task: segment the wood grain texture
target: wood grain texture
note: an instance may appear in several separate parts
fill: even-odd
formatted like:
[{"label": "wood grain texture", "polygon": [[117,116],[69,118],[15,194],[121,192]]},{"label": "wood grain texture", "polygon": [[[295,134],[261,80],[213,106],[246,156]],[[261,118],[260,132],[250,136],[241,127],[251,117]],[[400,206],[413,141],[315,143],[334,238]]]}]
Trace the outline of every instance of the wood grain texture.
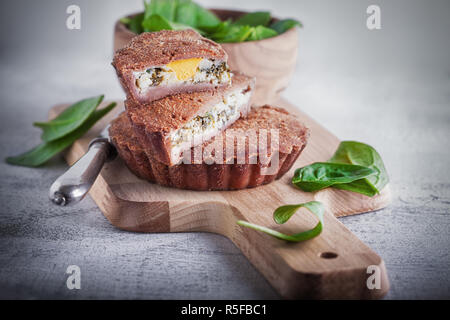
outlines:
[{"label": "wood grain texture", "polygon": [[[256,77],[256,87],[253,95],[252,100],[256,105],[261,105],[274,102],[278,99],[280,94],[287,86],[294,73],[298,54],[298,31],[296,27],[291,29],[275,37],[257,41],[253,41],[238,43],[222,43],[221,45],[228,55],[228,64],[232,70],[238,70],[243,73],[250,76]],[[136,34],[127,29],[125,25],[118,20],[115,25],[114,36],[114,52],[127,44]],[[213,9],[213,11],[223,20],[235,19],[246,12],[241,11]]]},{"label": "wood grain texture", "polygon": [[[125,166],[120,158],[106,164],[90,193],[94,200],[111,223],[120,229],[138,232],[171,232],[204,231],[222,234],[234,242],[252,263],[281,295],[288,298],[381,298],[390,288],[383,260],[348,230],[336,217],[375,210],[385,207],[390,201],[389,187],[378,196],[371,198],[342,190],[326,189],[314,194],[303,192],[291,186],[290,179],[295,168],[316,161],[323,161],[330,158],[340,141],[320,125],[288,103],[280,100],[276,105],[295,113],[311,130],[310,142],[291,170],[283,178],[268,185],[252,189],[221,192],[203,192],[173,189],[152,184],[135,177]],[[322,201],[326,206],[324,230],[320,236],[307,242],[295,244],[286,243],[255,231],[237,225],[236,220],[246,220],[290,233],[311,228],[316,222],[313,216],[305,213],[294,215],[288,223],[281,227],[274,223],[272,217],[273,210],[280,205],[300,203],[313,200]],[[86,152],[89,141],[115,116],[111,113],[81,139],[76,142],[65,155],[70,165]],[[381,289],[369,290],[366,285],[368,265],[377,265],[381,271]],[[64,106],[59,106],[52,109],[51,116],[57,114]],[[115,114],[121,111],[123,104],[119,104]],[[326,258],[335,254],[335,258]]]}]

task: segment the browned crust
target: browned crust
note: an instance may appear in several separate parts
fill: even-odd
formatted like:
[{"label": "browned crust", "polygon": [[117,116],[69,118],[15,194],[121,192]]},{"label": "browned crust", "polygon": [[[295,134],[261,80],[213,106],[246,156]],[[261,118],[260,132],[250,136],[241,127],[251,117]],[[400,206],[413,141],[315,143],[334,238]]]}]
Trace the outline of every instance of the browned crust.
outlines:
[{"label": "browned crust", "polygon": [[153,66],[161,66],[180,59],[201,58],[214,59],[220,61],[227,61],[227,55],[220,45],[210,40],[203,37],[192,29],[178,31],[166,30],[155,32],[145,32],[133,38],[128,45],[120,49],[114,54],[113,65],[117,70],[121,72],[125,70],[141,70]]},{"label": "browned crust", "polygon": [[[271,182],[283,176],[292,166],[306,145],[309,135],[309,130],[285,110],[268,106],[252,109],[247,119],[240,119],[229,128],[254,128],[258,125],[264,125],[259,129],[279,129],[280,136],[278,169],[270,175],[263,175],[261,171],[265,166],[259,159],[256,164],[250,164],[248,154],[245,163],[241,164],[208,164],[204,163],[198,164],[181,164],[169,167],[149,156],[141,146],[128,119],[124,113],[113,121],[110,128],[110,136],[120,155],[130,170],[143,179],[166,186],[184,189],[199,190],[233,190],[260,186]],[[202,146],[204,147],[214,142],[208,142]]]},{"label": "browned crust", "polygon": [[[224,96],[236,90],[253,90],[255,81],[254,79],[238,73],[233,76],[233,82],[232,86],[209,91],[177,94],[166,97],[148,104],[138,104],[130,100],[124,101],[128,116],[133,126],[136,135],[150,156],[167,165],[173,165],[173,159],[170,158],[170,142],[168,137],[171,132],[180,128],[199,114],[203,114],[209,110],[222,100]],[[241,110],[241,115],[246,116],[250,106],[244,106]]]}]

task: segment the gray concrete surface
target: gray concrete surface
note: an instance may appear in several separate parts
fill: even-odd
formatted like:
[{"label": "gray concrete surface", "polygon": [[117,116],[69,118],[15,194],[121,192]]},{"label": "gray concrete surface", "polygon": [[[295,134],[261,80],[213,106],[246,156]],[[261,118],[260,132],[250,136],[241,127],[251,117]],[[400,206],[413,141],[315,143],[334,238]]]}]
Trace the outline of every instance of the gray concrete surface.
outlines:
[{"label": "gray concrete surface", "polygon": [[[448,35],[450,28],[450,5],[448,1],[233,1],[224,3],[217,1],[200,1],[211,7],[237,7],[254,10],[267,9],[282,17],[292,16],[301,19],[306,27],[300,32],[300,52],[296,73],[284,96],[343,139],[352,139],[371,143],[382,155],[390,174],[394,195],[392,205],[384,210],[340,219],[344,224],[384,258],[391,283],[388,299],[450,298],[449,214],[450,210],[450,47]],[[67,168],[60,156],[41,168],[33,169],[10,166],[0,161],[0,298],[137,298],[141,299],[224,298],[280,298],[277,294],[231,242],[218,235],[196,233],[174,234],[137,234],[118,231],[110,225],[89,197],[78,206],[62,210],[51,205],[47,199],[47,190],[54,179]],[[115,19],[126,13],[137,11],[142,7],[141,1],[19,1],[0,3],[0,74],[1,78],[0,159],[19,153],[39,143],[39,131],[30,124],[36,120],[43,120],[52,105],[102,93],[109,99],[122,99],[123,95],[111,66],[112,30]],[[80,4],[82,12],[82,28],[79,32],[65,29],[66,7],[73,3]],[[365,24],[367,5],[379,4],[382,11],[382,30],[368,31]],[[65,286],[67,265],[80,265],[82,275],[81,290],[68,290]]]}]

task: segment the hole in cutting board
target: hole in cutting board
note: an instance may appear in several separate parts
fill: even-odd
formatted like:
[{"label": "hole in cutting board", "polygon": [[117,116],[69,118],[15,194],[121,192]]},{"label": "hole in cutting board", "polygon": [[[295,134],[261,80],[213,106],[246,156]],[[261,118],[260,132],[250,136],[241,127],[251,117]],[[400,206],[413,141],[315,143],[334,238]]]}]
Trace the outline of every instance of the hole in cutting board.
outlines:
[{"label": "hole in cutting board", "polygon": [[326,259],[333,259],[338,257],[338,254],[333,252],[323,252],[319,254],[319,257]]}]

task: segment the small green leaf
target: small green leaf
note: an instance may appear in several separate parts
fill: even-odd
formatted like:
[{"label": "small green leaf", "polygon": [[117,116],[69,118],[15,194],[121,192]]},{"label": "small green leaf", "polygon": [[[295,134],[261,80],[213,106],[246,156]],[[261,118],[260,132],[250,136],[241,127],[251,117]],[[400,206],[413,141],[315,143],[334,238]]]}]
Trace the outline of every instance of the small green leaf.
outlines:
[{"label": "small green leaf", "polygon": [[275,22],[270,25],[270,28],[274,30],[279,34],[283,33],[292,28],[296,26],[301,27],[302,27],[302,25],[299,21],[292,19],[283,19],[285,20],[280,20]]},{"label": "small green leaf", "polygon": [[151,0],[148,4],[145,0],[144,3],[145,10],[144,19],[146,19],[152,15],[158,15],[170,21],[174,21],[176,8],[177,4],[177,1],[169,0]]},{"label": "small green leaf", "polygon": [[129,24],[131,21],[131,19],[127,17],[124,17],[119,20],[119,21],[124,24],[126,25],[130,25]]},{"label": "small green leaf", "polygon": [[329,162],[322,163],[318,162],[296,170],[292,179],[292,183],[304,191],[311,192],[317,191],[330,186],[352,182],[370,176],[375,175],[377,171],[367,167],[363,166],[339,163],[327,163]]},{"label": "small green leaf", "polygon": [[350,191],[363,194],[367,196],[371,197],[379,193],[377,189],[371,184],[367,182],[367,179],[361,179],[349,183],[343,184],[336,184],[332,186],[333,188]]},{"label": "small green leaf", "polygon": [[174,29],[169,21],[163,17],[157,14],[153,14],[148,17],[145,18],[142,23],[143,29],[146,32],[152,32],[164,30],[174,30]]},{"label": "small green leaf", "polygon": [[209,38],[215,41],[220,43],[224,43],[231,42],[231,43],[248,41],[260,40],[275,36],[277,35],[276,31],[262,26],[253,27],[246,25],[236,25],[228,21],[224,21],[218,25],[213,27],[204,28],[203,30],[207,33]]},{"label": "small green leaf", "polygon": [[203,27],[214,26],[220,23],[222,21],[212,12],[196,4],[193,5],[196,7],[197,13],[197,23],[196,27],[199,28]]},{"label": "small green leaf", "polygon": [[222,33],[217,36],[216,34],[216,38],[215,40],[220,43],[233,43],[246,41],[249,36],[250,36],[254,29],[254,28],[246,25],[242,26],[230,25],[230,26],[224,29]]},{"label": "small green leaf", "polygon": [[329,162],[354,164],[368,167],[376,171],[376,175],[370,176],[360,181],[355,181],[346,185],[341,185],[337,188],[356,192],[361,191],[360,193],[370,196],[378,193],[386,186],[389,181],[389,177],[381,157],[374,148],[364,143],[353,141],[342,141],[332,158],[327,161]]},{"label": "small green leaf", "polygon": [[271,19],[271,17],[270,12],[251,12],[253,13],[248,13],[243,15],[237,19],[234,23],[236,25],[246,25],[254,27],[259,26],[267,26]]},{"label": "small green leaf", "polygon": [[197,32],[201,32],[200,31],[187,25],[179,24],[180,23],[171,22],[163,17],[157,14],[154,14],[145,19],[142,23],[143,28],[145,32],[152,32],[164,30],[176,30],[193,29],[197,31]]},{"label": "small green leaf", "polygon": [[133,32],[137,34],[139,34],[143,32],[143,30],[142,23],[144,19],[144,15],[145,14],[141,13],[132,18],[128,24],[128,28]]},{"label": "small green leaf", "polygon": [[318,224],[312,229],[299,233],[292,235],[287,235],[275,230],[262,226],[250,223],[246,221],[238,220],[237,224],[259,231],[264,232],[276,238],[287,241],[294,242],[299,242],[311,239],[317,236],[322,232],[324,224],[323,217],[324,211],[324,207],[322,203],[317,201],[313,201],[295,205],[288,205],[282,206],[278,208],[274,211],[274,218],[275,222],[279,224],[283,224],[288,221],[295,212],[302,207],[306,208],[318,218],[319,220]]},{"label": "small green leaf", "polygon": [[192,1],[188,0],[176,0],[174,19],[169,21],[185,25],[190,26],[197,29],[203,29],[200,27],[204,27],[215,26],[221,22],[219,18],[209,10],[205,9]]},{"label": "small green leaf", "polygon": [[226,20],[228,21],[219,22],[221,23],[215,25],[209,26],[200,26],[199,28],[204,32],[210,35],[219,34],[217,33],[224,32],[230,26],[231,22],[231,20]]},{"label": "small green leaf", "polygon": [[272,29],[262,26],[257,26],[253,28],[252,32],[248,38],[247,37],[247,41],[255,41],[273,37],[278,35],[278,33]]},{"label": "small green leaf", "polygon": [[70,134],[53,141],[43,143],[29,151],[14,157],[5,158],[7,163],[15,165],[31,167],[36,167],[42,165],[54,156],[68,147],[75,141],[84,135],[94,124],[115,107],[116,103],[112,103],[104,108],[99,110],[95,110],[87,119],[83,124]]},{"label": "small green leaf", "polygon": [[191,1],[178,1],[177,4],[175,12],[175,16],[173,22],[179,23],[182,24],[193,27],[197,27],[197,14],[198,14],[197,10],[197,6]]},{"label": "small green leaf", "polygon": [[86,120],[94,111],[104,98],[101,94],[100,96],[84,99],[72,105],[66,109],[58,116],[54,119],[47,122],[35,122],[34,125],[44,130],[41,136],[43,141],[48,142],[58,139],[72,132],[82,125]]},{"label": "small green leaf", "polygon": [[315,201],[310,201],[310,202],[294,205],[288,205],[282,206],[278,208],[274,211],[274,219],[277,224],[283,224],[287,222],[291,217],[299,208],[304,207],[308,209],[312,212],[316,214],[323,214],[323,206],[321,202]]}]

